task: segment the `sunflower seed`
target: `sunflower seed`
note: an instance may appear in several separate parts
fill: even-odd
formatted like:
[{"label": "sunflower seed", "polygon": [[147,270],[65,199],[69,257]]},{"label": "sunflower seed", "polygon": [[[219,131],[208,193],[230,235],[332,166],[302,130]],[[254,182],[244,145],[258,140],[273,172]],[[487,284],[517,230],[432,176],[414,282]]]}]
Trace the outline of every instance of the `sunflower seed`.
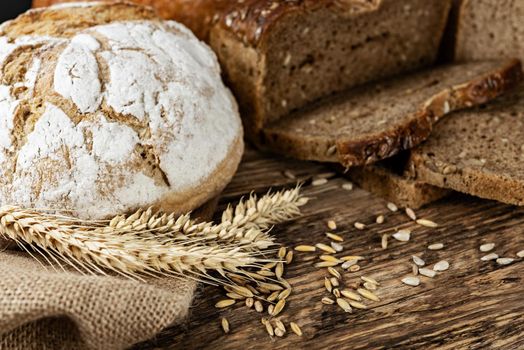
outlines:
[{"label": "sunflower seed", "polygon": [[308,245],[300,245],[293,248],[297,251],[304,252],[312,252],[316,251],[316,247]]},{"label": "sunflower seed", "polygon": [[426,268],[420,268],[418,271],[420,275],[426,276],[427,277],[432,278],[436,276],[436,272],[434,270]]},{"label": "sunflower seed", "polygon": [[292,330],[296,335],[301,336],[303,335],[301,328],[294,322],[290,322],[290,326]]},{"label": "sunflower seed", "polygon": [[281,313],[281,312],[284,308],[286,304],[286,300],[285,299],[281,299],[275,306],[274,309],[271,314],[273,315],[271,316],[276,316]]},{"label": "sunflower seed", "polygon": [[331,305],[335,303],[335,301],[327,297],[323,297],[321,300],[322,303],[327,305]]},{"label": "sunflower seed", "polygon": [[380,298],[370,291],[360,288],[356,290],[360,295],[367,299],[375,301],[380,301]]},{"label": "sunflower seed", "polygon": [[353,265],[349,267],[349,271],[352,272],[356,272],[360,270],[361,269],[360,265]]},{"label": "sunflower seed", "polygon": [[274,330],[274,334],[278,337],[283,337],[285,334],[285,332],[278,328]]},{"label": "sunflower seed", "polygon": [[362,299],[360,295],[348,289],[345,289],[340,292],[344,297],[345,297],[349,299],[357,301],[361,301]]},{"label": "sunflower seed", "polygon": [[414,276],[417,276],[419,273],[419,268],[416,264],[412,264],[412,272]]},{"label": "sunflower seed", "polygon": [[342,184],[342,189],[349,191],[353,190],[354,185],[352,184],[354,183],[349,182]]},{"label": "sunflower seed", "polygon": [[327,291],[331,293],[333,289],[333,287],[330,281],[326,276],[324,280],[324,285]]},{"label": "sunflower seed", "polygon": [[435,228],[438,227],[438,224],[430,220],[424,219],[419,219],[415,221],[418,223],[416,224],[420,224],[419,225],[431,228]]},{"label": "sunflower seed", "polygon": [[360,278],[365,282],[367,282],[378,286],[381,284],[373,278],[366,276],[361,276]]},{"label": "sunflower seed", "polygon": [[522,258],[524,258],[524,250],[522,250],[516,253],[517,257]]},{"label": "sunflower seed", "polygon": [[377,215],[376,222],[377,224],[381,224],[384,223],[385,220],[383,215],[379,215],[378,217]]},{"label": "sunflower seed", "polygon": [[216,303],[215,306],[217,308],[225,308],[230,306],[236,303],[237,302],[233,299],[224,299],[226,300],[222,300]]},{"label": "sunflower seed", "polygon": [[487,243],[480,246],[479,249],[482,252],[488,252],[494,249],[495,245],[494,243]]},{"label": "sunflower seed", "polygon": [[342,245],[336,242],[331,242],[330,244],[333,249],[337,252],[342,252],[344,248]]},{"label": "sunflower seed", "polygon": [[314,186],[320,186],[325,184],[328,183],[328,179],[322,178],[318,179],[316,179],[312,181],[311,185]]},{"label": "sunflower seed", "polygon": [[275,320],[275,324],[277,329],[279,329],[284,332],[286,332],[286,329],[284,323],[280,320]]},{"label": "sunflower seed", "polygon": [[341,267],[341,268],[345,270],[356,264],[357,264],[357,260],[350,260],[352,261],[347,261],[342,264]]},{"label": "sunflower seed", "polygon": [[333,287],[338,287],[340,284],[338,279],[334,277],[330,278],[330,281]]},{"label": "sunflower seed", "polygon": [[323,261],[333,262],[338,264],[342,263],[342,260],[339,259],[334,256],[330,255],[322,255],[318,257],[320,258],[319,259]]},{"label": "sunflower seed", "polygon": [[266,323],[265,321],[265,325],[267,333],[271,336],[274,336],[275,335],[274,330],[272,326],[268,320]]},{"label": "sunflower seed", "polygon": [[345,312],[350,313],[352,312],[352,309],[348,301],[342,298],[337,298],[336,303],[337,301],[338,306],[344,310]]},{"label": "sunflower seed", "polygon": [[403,283],[410,286],[416,286],[420,285],[420,279],[417,277],[410,276],[406,277],[401,280],[402,282]]},{"label": "sunflower seed", "polygon": [[372,283],[367,282],[366,281],[363,285],[365,289],[370,290],[368,291],[373,291],[377,290],[377,285]]},{"label": "sunflower seed", "polygon": [[414,255],[412,257],[414,263],[418,266],[425,266],[425,261],[419,257]]},{"label": "sunflower seed", "polygon": [[292,252],[291,250],[287,252],[285,259],[286,264],[290,264],[292,262],[293,258],[293,250]]},{"label": "sunflower seed", "polygon": [[434,243],[436,244],[432,244],[428,246],[428,249],[431,250],[440,250],[444,248],[444,244],[440,243]]},{"label": "sunflower seed", "polygon": [[287,299],[291,293],[291,289],[287,289],[283,290],[278,296],[278,299],[281,300],[283,299]]},{"label": "sunflower seed", "polygon": [[405,209],[405,212],[406,214],[411,220],[416,221],[417,219],[417,217],[415,213],[412,209],[408,207],[408,208]]},{"label": "sunflower seed", "polygon": [[387,234],[383,234],[381,240],[381,245],[382,249],[387,249],[388,245],[388,236]]},{"label": "sunflower seed", "polygon": [[411,231],[406,229],[403,229],[398,231],[392,235],[395,239],[402,242],[406,242],[410,240]]},{"label": "sunflower seed", "polygon": [[260,313],[264,311],[264,308],[262,303],[258,300],[254,302],[254,307],[256,311]]},{"label": "sunflower seed", "polygon": [[497,264],[502,265],[508,265],[514,262],[514,259],[512,258],[500,258],[496,259]]},{"label": "sunflower seed", "polygon": [[322,250],[326,252],[331,254],[335,254],[336,252],[333,248],[325,244],[321,243],[317,243],[316,246],[317,248]]},{"label": "sunflower seed", "polygon": [[327,223],[327,227],[331,230],[336,230],[337,228],[336,222],[333,220],[329,220]]},{"label": "sunflower seed", "polygon": [[327,232],[326,235],[326,236],[332,240],[340,242],[344,241],[343,237],[340,236],[336,234]]},{"label": "sunflower seed", "polygon": [[226,332],[226,334],[230,332],[230,328],[228,320],[226,318],[222,318],[221,322],[222,328],[224,332],[225,334]]},{"label": "sunflower seed", "polygon": [[348,300],[348,303],[353,307],[359,309],[367,309],[368,307],[364,304],[360,302],[352,300]]},{"label": "sunflower seed", "polygon": [[318,268],[319,268],[331,267],[336,266],[340,264],[336,262],[325,261],[321,261],[323,262],[316,263],[314,266]]},{"label": "sunflower seed", "polygon": [[394,203],[390,202],[388,203],[387,204],[387,208],[392,212],[396,212],[398,211],[398,207]]},{"label": "sunflower seed", "polygon": [[354,227],[359,230],[364,230],[366,227],[366,225],[362,223],[358,222],[356,222],[355,224],[354,222]]},{"label": "sunflower seed", "polygon": [[253,307],[254,301],[254,299],[252,298],[246,298],[245,303],[248,308],[249,308]]},{"label": "sunflower seed", "polygon": [[327,269],[330,274],[338,279],[342,278],[341,277],[340,273],[334,268],[332,267],[328,267],[328,269]]},{"label": "sunflower seed", "polygon": [[499,258],[499,255],[495,253],[490,253],[480,258],[481,261],[486,261],[495,260]]},{"label": "sunflower seed", "polygon": [[449,269],[450,263],[444,260],[438,262],[434,265],[433,270],[436,271],[440,272],[441,271],[447,271],[445,270]]},{"label": "sunflower seed", "polygon": [[278,257],[280,260],[284,259],[285,255],[286,255],[287,251],[285,247],[281,247],[278,251]]}]

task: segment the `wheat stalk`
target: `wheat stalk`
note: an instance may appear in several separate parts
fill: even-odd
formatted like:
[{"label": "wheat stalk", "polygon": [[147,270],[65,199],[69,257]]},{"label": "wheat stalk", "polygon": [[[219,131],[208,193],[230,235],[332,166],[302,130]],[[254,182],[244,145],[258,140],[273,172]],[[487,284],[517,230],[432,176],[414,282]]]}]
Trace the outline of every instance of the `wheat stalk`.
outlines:
[{"label": "wheat stalk", "polygon": [[[140,210],[129,216],[119,216],[109,221],[86,221],[62,215],[11,206],[0,207],[0,235],[16,242],[29,252],[27,244],[50,262],[64,262],[80,271],[91,273],[105,273],[104,268],[132,278],[138,278],[144,275],[175,275],[189,277],[208,282],[229,283],[227,277],[229,273],[250,277],[249,268],[261,266],[269,261],[263,255],[270,251],[264,250],[274,242],[266,231],[271,225],[299,214],[298,207],[307,201],[299,195],[299,187],[292,190],[266,195],[258,200],[253,194],[247,202],[241,201],[234,210],[230,206],[224,213],[221,223],[214,225],[208,222],[198,223],[188,215],[175,216],[149,210]],[[212,271],[218,272],[226,281],[211,276]]]}]

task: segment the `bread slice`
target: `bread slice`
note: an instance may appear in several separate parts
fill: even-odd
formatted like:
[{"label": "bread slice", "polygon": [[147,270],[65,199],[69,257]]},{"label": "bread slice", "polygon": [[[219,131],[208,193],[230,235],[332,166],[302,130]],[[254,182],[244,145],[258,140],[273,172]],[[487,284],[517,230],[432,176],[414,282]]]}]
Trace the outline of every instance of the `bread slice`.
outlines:
[{"label": "bread slice", "polygon": [[360,187],[372,193],[398,205],[400,207],[408,207],[416,209],[447,196],[452,191],[427,184],[423,182],[410,178],[404,174],[409,157],[409,152],[402,152],[401,154],[380,162],[371,165],[349,168],[345,175]]},{"label": "bread slice", "polygon": [[459,13],[455,52],[456,59],[463,61],[471,60],[492,59],[502,57],[517,57],[524,60],[524,1],[476,0],[463,0]]},{"label": "bread slice", "polygon": [[513,93],[487,105],[458,113],[438,124],[431,138],[425,143],[411,152],[408,168],[408,172],[414,179],[437,186],[451,189],[484,198],[491,199],[514,205],[524,205],[524,135],[524,84]]},{"label": "bread slice", "polygon": [[263,146],[282,154],[308,160],[339,162],[346,167],[365,165],[387,158],[418,145],[429,136],[434,124],[443,116],[452,111],[489,101],[515,86],[522,76],[522,67],[516,59],[507,61],[492,61],[458,64],[437,68],[375,84],[371,84],[326,100],[270,125],[264,129]]}]

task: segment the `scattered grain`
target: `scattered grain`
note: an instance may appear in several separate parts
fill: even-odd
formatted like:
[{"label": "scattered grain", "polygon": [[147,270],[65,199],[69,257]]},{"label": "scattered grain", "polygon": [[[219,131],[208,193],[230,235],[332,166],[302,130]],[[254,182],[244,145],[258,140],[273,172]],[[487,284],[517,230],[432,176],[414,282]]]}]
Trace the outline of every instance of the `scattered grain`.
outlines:
[{"label": "scattered grain", "polygon": [[248,308],[249,308],[253,307],[254,301],[254,299],[252,298],[246,298],[245,303]]},{"label": "scattered grain", "polygon": [[344,241],[344,238],[336,234],[327,232],[326,235],[329,238],[334,241],[336,241],[340,242]]},{"label": "scattered grain", "polygon": [[418,266],[425,266],[425,261],[419,257],[414,255],[412,257],[414,263]]},{"label": "scattered grain", "polygon": [[448,269],[449,269],[450,265],[448,261],[443,260],[438,262],[434,265],[433,270],[438,272],[445,271]]},{"label": "scattered grain", "polygon": [[293,248],[297,251],[302,252],[314,252],[316,251],[316,247],[308,245],[300,245]]},{"label": "scattered grain", "polygon": [[216,303],[215,306],[217,308],[225,308],[230,306],[236,303],[237,302],[233,299],[224,299],[226,300],[222,300]]},{"label": "scattered grain", "polygon": [[366,289],[360,288],[356,290],[360,295],[367,299],[379,302],[380,300],[381,299],[372,292]]},{"label": "scattered grain", "polygon": [[326,252],[331,254],[335,254],[336,252],[333,248],[325,244],[321,243],[317,243],[315,246],[319,249],[320,249]]},{"label": "scattered grain", "polygon": [[223,317],[221,320],[221,325],[224,332],[224,333],[228,334],[230,332],[230,328],[229,323],[227,319]]},{"label": "scattered grain", "polygon": [[334,268],[332,267],[328,267],[328,272],[333,276],[338,279],[342,278],[341,277],[340,273]]},{"label": "scattered grain", "polygon": [[361,269],[360,265],[352,265],[349,269],[350,272],[356,272],[360,270]]},{"label": "scattered grain", "polygon": [[368,309],[368,307],[364,304],[360,302],[353,300],[348,300],[348,303],[353,307],[359,309]]},{"label": "scattered grain", "polygon": [[350,268],[352,266],[356,264],[357,264],[358,261],[356,260],[352,260],[344,262],[341,266],[341,268],[345,270]]},{"label": "scattered grain", "polygon": [[514,259],[512,258],[500,258],[496,259],[497,264],[502,265],[508,265],[514,262]]},{"label": "scattered grain", "polygon": [[264,311],[264,308],[262,303],[258,300],[254,302],[254,307],[256,311],[260,313]]},{"label": "scattered grain", "polygon": [[275,335],[274,330],[270,322],[268,321],[264,323],[266,324],[265,325],[267,333],[271,336],[274,336]]},{"label": "scattered grain", "polygon": [[354,225],[355,228],[359,230],[364,230],[366,227],[366,225],[362,223],[358,222],[355,222]]},{"label": "scattered grain", "polygon": [[340,292],[344,297],[345,297],[349,299],[357,301],[361,301],[362,299],[360,295],[355,292],[352,291],[348,289],[345,289]]},{"label": "scattered grain", "polygon": [[422,275],[426,277],[432,278],[436,276],[436,272],[434,270],[426,268],[421,268],[418,270],[420,275]]},{"label": "scattered grain", "polygon": [[326,289],[329,293],[331,293],[333,289],[333,287],[330,281],[326,276],[324,280],[324,285]]},{"label": "scattered grain", "polygon": [[377,285],[372,283],[367,282],[366,281],[363,285],[365,289],[370,290],[368,291],[373,291],[377,290]]},{"label": "scattered grain", "polygon": [[336,230],[337,228],[336,222],[334,220],[331,220],[327,221],[327,227],[331,230]]},{"label": "scattered grain", "polygon": [[316,263],[314,266],[318,268],[319,268],[333,267],[338,265],[340,264],[336,262],[326,261],[321,261],[323,262]]},{"label": "scattered grain", "polygon": [[524,258],[524,250],[522,250],[516,253],[517,257],[522,258]]},{"label": "scattered grain", "polygon": [[395,239],[402,242],[406,242],[410,240],[411,231],[406,229],[403,229],[398,231],[392,235]]},{"label": "scattered grain", "polygon": [[331,277],[333,278],[330,278],[330,281],[333,287],[338,287],[340,284],[339,280],[335,277]]},{"label": "scattered grain", "polygon": [[282,321],[277,319],[276,321],[275,319],[275,325],[277,329],[279,329],[285,333],[286,332],[286,328],[283,322]]},{"label": "scattered grain", "polygon": [[281,313],[284,308],[286,304],[286,300],[285,299],[281,299],[283,300],[278,301],[274,308],[274,309],[271,314],[275,317],[276,316]]},{"label": "scattered grain", "polygon": [[388,245],[388,236],[387,234],[383,234],[381,240],[381,245],[382,249],[387,249]]},{"label": "scattered grain", "polygon": [[419,268],[416,264],[412,264],[412,272],[414,276],[417,276],[419,273]]},{"label": "scattered grain", "polygon": [[365,258],[362,256],[344,256],[340,258],[340,260],[345,261],[351,261],[353,260],[357,261],[362,260]]},{"label": "scattered grain", "polygon": [[312,181],[311,185],[313,186],[317,186],[326,185],[324,184],[328,183],[328,179],[322,178],[318,179],[316,179]]},{"label": "scattered grain", "polygon": [[322,303],[327,305],[331,305],[335,303],[336,302],[332,299],[327,297],[323,297],[321,300]]},{"label": "scattered grain", "polygon": [[279,262],[276,267],[275,270],[275,275],[277,279],[281,279],[283,275],[284,271],[284,264],[281,262]]},{"label": "scattered grain", "polygon": [[424,219],[419,219],[415,221],[418,223],[416,224],[420,224],[419,225],[431,228],[435,228],[438,227],[438,224],[430,220]]},{"label": "scattered grain", "polygon": [[284,259],[287,252],[286,248],[285,247],[281,247],[278,252],[278,257],[280,260]]},{"label": "scattered grain", "polygon": [[353,186],[354,187],[353,183],[349,182],[342,184],[342,189],[349,191],[353,190]]},{"label": "scattered grain", "polygon": [[294,322],[290,322],[290,326],[292,330],[296,335],[301,336],[303,335],[301,328]]},{"label": "scattered grain", "polygon": [[408,208],[405,209],[405,212],[406,214],[411,220],[416,221],[417,219],[417,217],[415,213],[412,209],[408,207]]},{"label": "scattered grain", "polygon": [[338,263],[336,264],[342,263],[342,260],[339,259],[332,255],[320,255],[319,258],[320,259],[324,261],[333,262]]},{"label": "scattered grain", "polygon": [[432,244],[428,246],[428,249],[431,250],[440,250],[444,248],[444,244],[442,243],[434,243],[436,244]]},{"label": "scattered grain", "polygon": [[479,249],[482,252],[488,252],[494,249],[495,245],[494,243],[487,243],[480,246]]},{"label": "scattered grain", "polygon": [[286,333],[282,330],[278,328],[274,330],[274,334],[278,337],[283,337],[285,334]]},{"label": "scattered grain", "polygon": [[350,313],[352,312],[352,309],[348,301],[342,298],[337,298],[336,303],[337,301],[338,306],[344,310],[345,312]]},{"label": "scattered grain", "polygon": [[419,286],[420,284],[420,280],[418,277],[408,276],[401,280],[402,282],[403,283],[410,286]]},{"label": "scattered grain", "polygon": [[278,298],[279,300],[286,299],[288,298],[291,293],[292,290],[288,288],[289,289],[286,289],[279,293]]},{"label": "scattered grain", "polygon": [[272,293],[267,297],[267,301],[270,302],[272,302],[276,300],[278,297],[280,293],[281,292],[276,291]]},{"label": "scattered grain", "polygon": [[482,257],[481,258],[480,260],[482,261],[486,261],[495,260],[499,258],[499,255],[495,253],[491,253],[489,254],[488,254]]},{"label": "scattered grain", "polygon": [[341,252],[345,249],[344,248],[340,243],[335,242],[331,242],[330,245],[336,252]]},{"label": "scattered grain", "polygon": [[283,173],[283,175],[287,178],[291,180],[295,180],[296,178],[296,177],[293,172],[292,172],[289,170],[285,170]]},{"label": "scattered grain", "polygon": [[384,223],[385,220],[383,215],[379,215],[378,217],[377,215],[376,222],[377,224],[381,224]]},{"label": "scattered grain", "polygon": [[360,278],[365,282],[367,282],[378,286],[381,284],[378,281],[373,278],[366,276],[361,276]]},{"label": "scattered grain", "polygon": [[387,204],[387,208],[392,212],[396,212],[398,211],[398,207],[394,203],[390,202],[388,203]]},{"label": "scattered grain", "polygon": [[267,310],[269,315],[273,315],[274,310],[275,306],[272,304],[269,305]]},{"label": "scattered grain", "polygon": [[291,264],[291,263],[293,260],[293,255],[294,257],[293,250],[292,252],[291,250],[287,252],[285,259],[286,264]]}]

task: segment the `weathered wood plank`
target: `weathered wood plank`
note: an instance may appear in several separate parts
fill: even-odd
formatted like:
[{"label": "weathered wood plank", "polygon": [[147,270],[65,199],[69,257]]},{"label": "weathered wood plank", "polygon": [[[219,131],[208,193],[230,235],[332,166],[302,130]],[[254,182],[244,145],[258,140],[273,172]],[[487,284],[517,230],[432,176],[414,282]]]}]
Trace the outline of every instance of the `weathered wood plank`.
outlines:
[{"label": "weathered wood plank", "polygon": [[[277,227],[273,232],[281,243],[289,247],[302,243],[328,242],[324,236],[327,219],[334,219],[338,225],[337,232],[345,238],[343,254],[365,255],[361,271],[344,273],[343,280],[348,283],[357,281],[361,275],[372,276],[382,283],[377,293],[382,301],[370,304],[372,309],[346,314],[336,307],[321,304],[320,299],[327,294],[323,286],[325,271],[313,267],[317,254],[296,252],[296,259],[286,272],[286,277],[294,289],[282,319],[286,323],[293,320],[300,324],[304,332],[302,339],[290,333],[282,339],[270,339],[260,322],[261,314],[239,305],[225,311],[218,311],[212,305],[224,295],[220,289],[211,286],[203,287],[196,299],[187,324],[167,330],[155,339],[136,348],[177,347],[188,349],[267,349],[309,348],[394,349],[484,349],[488,348],[507,349],[524,348],[524,263],[521,258],[511,265],[502,267],[493,262],[481,262],[480,244],[490,242],[497,243],[495,250],[499,255],[515,257],[516,252],[524,249],[524,208],[517,208],[456,194],[418,211],[418,216],[437,221],[441,225],[434,230],[413,224],[403,212],[391,213],[386,209],[385,202],[359,189],[350,192],[340,189],[345,179],[338,177],[319,187],[304,185],[304,193],[313,200],[304,209],[304,216],[293,222]],[[330,170],[327,166],[265,156],[249,150],[236,178],[224,193],[223,204],[253,190],[263,192],[272,187],[293,186],[295,182],[282,175],[282,170],[289,169],[297,173],[302,180]],[[411,271],[411,257],[415,253],[431,264],[446,258],[451,264],[451,268],[432,279],[421,277],[422,283],[418,288],[400,284],[400,279]],[[381,234],[392,234],[398,228],[413,229],[412,241],[404,243],[391,240],[387,251],[380,247]],[[230,321],[232,332],[228,336],[222,333],[219,322],[221,316],[226,316]],[[435,242],[445,243],[445,249],[431,252],[425,248]],[[369,225],[363,232],[352,227],[355,220]],[[386,222],[381,225],[374,223],[378,214],[386,215]]]}]

